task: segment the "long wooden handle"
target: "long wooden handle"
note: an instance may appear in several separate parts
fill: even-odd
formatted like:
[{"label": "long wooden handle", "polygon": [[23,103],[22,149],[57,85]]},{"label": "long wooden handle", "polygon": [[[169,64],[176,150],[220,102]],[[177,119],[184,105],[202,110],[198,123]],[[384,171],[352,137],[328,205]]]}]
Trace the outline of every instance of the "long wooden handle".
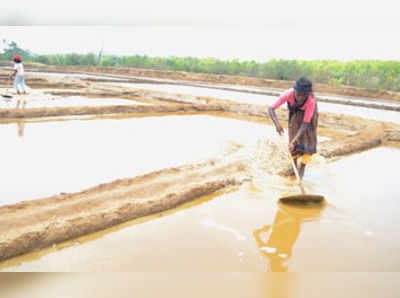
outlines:
[{"label": "long wooden handle", "polygon": [[298,171],[291,154],[289,150],[288,149],[286,141],[284,135],[282,134],[281,136],[280,134],[281,144],[284,150],[287,154],[293,168],[298,184],[302,194],[305,194],[305,191],[300,178]]}]

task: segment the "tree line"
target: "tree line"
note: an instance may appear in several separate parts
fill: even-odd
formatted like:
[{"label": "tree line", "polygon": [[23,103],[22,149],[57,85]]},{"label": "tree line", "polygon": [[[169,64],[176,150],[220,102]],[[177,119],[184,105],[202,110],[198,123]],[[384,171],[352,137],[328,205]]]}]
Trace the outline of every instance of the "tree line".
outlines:
[{"label": "tree line", "polygon": [[302,76],[307,76],[317,83],[323,83],[331,85],[345,85],[395,91],[400,91],[400,61],[374,60],[357,60],[345,62],[334,60],[293,60],[271,59],[267,62],[245,61],[239,61],[238,59],[224,60],[212,58],[178,57],[151,57],[144,55],[121,56],[96,54],[92,53],[85,54],[69,53],[71,54],[38,55],[19,48],[15,43],[10,43],[0,56],[0,60],[11,60],[15,52],[22,56],[23,61],[32,62],[37,62],[50,65],[120,67],[131,67],[153,69],[215,74],[237,75],[280,80],[295,80]]}]

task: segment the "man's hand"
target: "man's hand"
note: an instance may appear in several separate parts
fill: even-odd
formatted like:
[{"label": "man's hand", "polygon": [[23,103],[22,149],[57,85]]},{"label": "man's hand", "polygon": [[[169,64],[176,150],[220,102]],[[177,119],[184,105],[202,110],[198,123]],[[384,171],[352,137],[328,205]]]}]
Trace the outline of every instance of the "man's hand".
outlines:
[{"label": "man's hand", "polygon": [[278,124],[277,126],[276,124],[276,129],[279,134],[279,135],[283,135],[284,133],[284,131],[282,127]]},{"label": "man's hand", "polygon": [[296,141],[294,140],[290,142],[289,146],[289,150],[292,151],[294,150],[296,143]]}]

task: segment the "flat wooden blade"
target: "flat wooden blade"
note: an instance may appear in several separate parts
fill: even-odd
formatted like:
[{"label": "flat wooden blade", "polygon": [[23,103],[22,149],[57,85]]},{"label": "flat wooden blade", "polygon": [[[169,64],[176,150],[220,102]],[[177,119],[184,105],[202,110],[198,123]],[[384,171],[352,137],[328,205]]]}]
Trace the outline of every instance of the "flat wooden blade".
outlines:
[{"label": "flat wooden blade", "polygon": [[297,202],[321,202],[324,200],[324,196],[318,195],[302,194],[298,194],[300,195],[294,195],[285,197],[281,197],[279,200],[284,203]]}]

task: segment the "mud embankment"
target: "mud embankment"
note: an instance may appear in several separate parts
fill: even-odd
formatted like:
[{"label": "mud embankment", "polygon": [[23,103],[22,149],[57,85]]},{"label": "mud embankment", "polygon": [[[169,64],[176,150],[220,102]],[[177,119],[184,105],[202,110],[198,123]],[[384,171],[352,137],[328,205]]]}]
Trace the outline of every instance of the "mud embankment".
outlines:
[{"label": "mud embankment", "polygon": [[15,205],[0,207],[0,260],[2,260],[37,249],[43,248],[63,241],[90,233],[136,218],[173,208],[183,203],[211,193],[226,187],[242,183],[245,179],[249,179],[246,159],[241,159],[225,161],[214,160],[201,164],[184,166],[160,171],[130,179],[123,179],[89,189],[79,193],[69,194],[62,194],[45,199],[23,202]]},{"label": "mud embankment", "polygon": [[[27,75],[27,79],[31,88],[38,89],[42,88],[59,89],[86,89],[91,87],[92,83],[96,84],[105,82],[112,83],[120,82],[127,83],[171,84],[216,89],[237,92],[280,97],[282,90],[274,92],[270,91],[257,91],[249,89],[240,89],[228,87],[223,87],[215,85],[202,85],[195,82],[199,81],[173,81],[169,78],[164,81],[156,81],[143,78],[128,79],[118,80],[114,79],[84,78],[80,79],[64,78],[50,78],[48,75],[44,76],[39,75],[38,76]],[[372,100],[382,100],[381,104],[375,103],[357,102],[350,100],[345,100],[328,98],[323,95],[318,95],[318,101],[322,102],[378,109],[381,110],[400,111],[400,106],[386,105],[385,100],[396,101],[397,95],[400,103],[400,95],[392,92],[387,96],[378,98],[373,96],[374,92],[366,91],[360,88],[360,92],[352,94],[352,96],[359,96],[369,98]],[[10,82],[6,70],[0,70],[0,85],[9,86]],[[136,96],[130,92],[120,92],[120,96]],[[188,96],[187,102],[191,103],[195,102],[195,96]],[[346,93],[340,93],[340,90],[336,90],[331,94],[340,94],[350,96]],[[106,92],[100,93],[98,92],[98,96],[111,96]],[[279,80],[277,84],[270,88],[280,88],[281,84]],[[326,95],[330,92],[325,92],[326,85],[321,85],[321,88]],[[69,95],[77,95],[78,93],[71,92]],[[77,72],[85,75],[88,72]],[[290,84],[283,89],[293,86]],[[102,89],[107,89],[106,84]],[[222,84],[219,82],[213,82],[216,84]],[[124,89],[124,87],[119,86],[120,89]],[[91,73],[95,75],[99,73]],[[163,100],[167,99],[164,96]],[[263,86],[264,88],[269,86]]]},{"label": "mud embankment", "polygon": [[[36,71],[77,73],[104,74],[120,75],[144,77],[174,80],[209,83],[220,84],[227,84],[247,86],[251,86],[269,88],[286,89],[290,88],[294,85],[294,81],[286,81],[247,77],[241,76],[223,75],[196,73],[192,73],[180,71],[165,71],[124,67],[95,67],[73,66],[54,66],[35,63],[25,63],[26,67],[30,68]],[[400,101],[400,92],[395,92],[384,90],[371,89],[348,86],[332,86],[325,84],[315,84],[314,91],[319,93],[370,98],[375,99],[383,99],[396,101]],[[0,66],[11,66],[12,64],[8,62],[1,62]]]},{"label": "mud embankment", "polygon": [[[77,79],[63,80],[52,80],[45,77],[39,76],[34,76],[26,74],[25,77],[25,82],[28,87],[34,89],[52,88],[53,89],[74,89],[85,88],[89,86],[89,84],[83,81]],[[9,79],[9,71],[0,70],[0,86],[6,87],[13,88],[13,81]]]}]

